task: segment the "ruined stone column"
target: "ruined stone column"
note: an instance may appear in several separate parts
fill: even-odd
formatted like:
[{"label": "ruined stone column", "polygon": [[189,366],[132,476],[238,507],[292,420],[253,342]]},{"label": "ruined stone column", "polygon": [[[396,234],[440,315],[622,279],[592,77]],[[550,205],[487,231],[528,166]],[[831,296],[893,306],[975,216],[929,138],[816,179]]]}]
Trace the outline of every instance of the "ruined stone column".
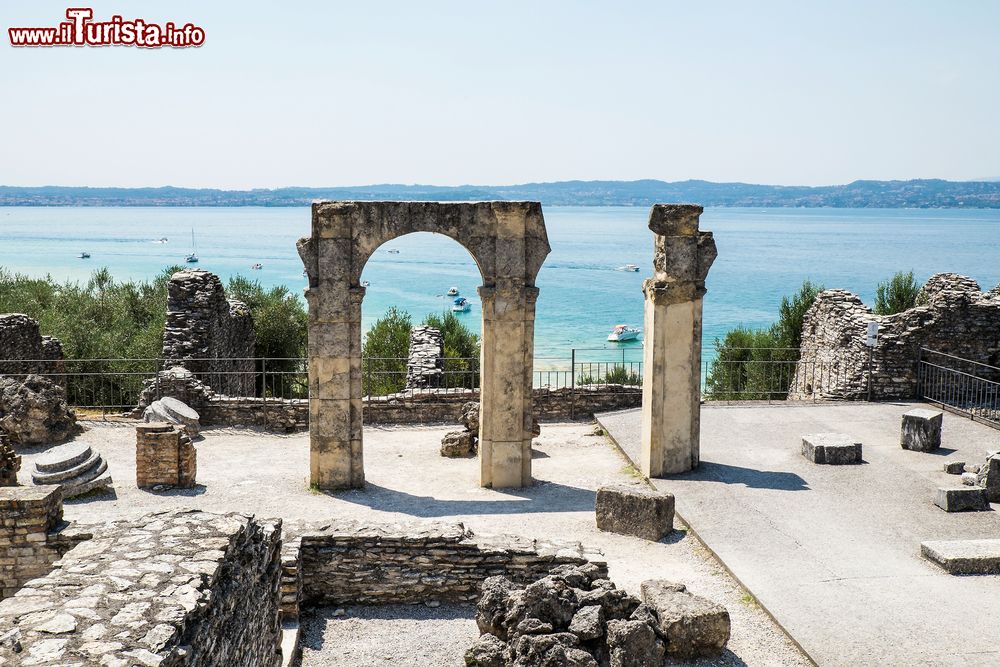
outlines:
[{"label": "ruined stone column", "polygon": [[310,454],[310,483],[320,489],[331,490],[363,487],[361,353],[361,304],[366,289],[352,284],[351,271],[352,245],[350,221],[340,216],[314,216],[313,238],[299,247],[309,274],[310,286],[305,293],[309,308]]},{"label": "ruined stone column", "polygon": [[533,401],[532,383],[534,311],[538,292],[537,287],[480,287],[478,291],[481,299],[483,316],[480,374],[481,394],[479,449],[481,469],[481,486],[496,488],[529,486],[531,482],[531,452]]},{"label": "ruined stone column", "polygon": [[698,224],[703,207],[695,205],[658,205],[651,208],[649,226],[654,233],[654,276],[644,281],[643,290],[645,297],[641,467],[644,475],[654,477],[691,470],[699,464],[700,384],[702,321],[702,300],[705,293],[705,279],[717,253],[712,233],[699,231]]}]

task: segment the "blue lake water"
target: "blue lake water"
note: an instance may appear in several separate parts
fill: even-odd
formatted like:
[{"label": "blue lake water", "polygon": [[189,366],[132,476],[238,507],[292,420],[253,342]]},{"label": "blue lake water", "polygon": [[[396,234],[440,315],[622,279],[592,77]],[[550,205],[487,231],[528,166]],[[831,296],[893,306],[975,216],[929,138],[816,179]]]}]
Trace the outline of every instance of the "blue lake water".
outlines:
[{"label": "blue lake water", "polygon": [[[706,354],[713,340],[735,325],[763,326],[773,322],[782,296],[794,292],[805,278],[833,287],[849,288],[871,304],[877,283],[898,270],[913,270],[921,282],[935,272],[950,271],[971,275],[986,289],[1000,282],[1000,210],[753,209],[719,208],[705,210],[701,227],[715,233],[720,255],[709,276],[704,319]],[[0,208],[0,267],[36,276],[49,274],[60,280],[85,280],[94,269],[107,266],[118,279],[144,279],[182,261],[191,248],[191,232],[194,228],[201,267],[227,278],[239,273],[259,279],[264,285],[284,284],[298,294],[306,282],[293,243],[310,232],[309,208],[10,208]],[[651,273],[652,235],[646,227],[648,209],[621,207],[549,207],[543,209],[552,250],[538,277],[536,356],[543,367],[546,359],[567,359],[570,348],[587,348],[580,358],[618,358],[622,346],[605,342],[610,326],[621,323],[641,326],[643,311],[642,280]],[[453,285],[473,302],[472,312],[462,315],[477,332],[480,327],[477,288],[481,279],[469,252],[450,239],[432,234],[413,234],[386,244],[375,253],[364,270],[363,279],[371,282],[362,308],[366,327],[392,304],[413,314],[416,320],[449,307],[444,292]],[[613,269],[628,262],[640,265],[640,273],[619,272]],[[625,344],[628,358],[635,359],[640,343]],[[76,258],[83,250],[93,255],[88,261]],[[165,244],[152,243],[163,236],[170,240]],[[258,261],[264,269],[249,270]]]}]

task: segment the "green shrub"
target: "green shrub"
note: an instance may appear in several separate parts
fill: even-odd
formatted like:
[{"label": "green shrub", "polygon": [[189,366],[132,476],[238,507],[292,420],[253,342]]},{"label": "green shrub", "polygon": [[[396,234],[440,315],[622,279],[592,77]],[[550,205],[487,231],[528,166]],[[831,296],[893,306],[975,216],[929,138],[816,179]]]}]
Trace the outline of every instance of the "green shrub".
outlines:
[{"label": "green shrub", "polygon": [[478,336],[468,328],[464,322],[451,311],[446,311],[441,314],[428,314],[423,321],[424,325],[433,327],[442,332],[444,353],[445,386],[451,388],[475,388],[479,386],[480,357],[480,341]]},{"label": "green shrub", "polygon": [[921,297],[920,287],[916,282],[912,271],[904,272],[897,272],[887,281],[880,282],[877,286],[874,313],[881,315],[889,315],[905,311],[919,304]]},{"label": "green shrub", "polygon": [[777,322],[772,326],[772,333],[777,347],[799,348],[801,341],[801,336],[804,316],[815,301],[816,297],[825,287],[814,284],[808,279],[803,282],[798,292],[790,297],[784,296],[779,307],[779,314]]},{"label": "green shrub", "polygon": [[405,387],[408,351],[412,320],[409,314],[394,307],[388,309],[385,314],[375,322],[365,335],[362,352],[363,364],[362,374],[363,394],[368,395],[384,395],[399,392]]},{"label": "green shrub", "polygon": [[642,386],[642,378],[639,373],[621,365],[616,365],[607,371],[602,376],[598,373],[597,375],[589,374],[581,376],[576,383],[579,385],[610,384],[616,384],[630,386]]}]

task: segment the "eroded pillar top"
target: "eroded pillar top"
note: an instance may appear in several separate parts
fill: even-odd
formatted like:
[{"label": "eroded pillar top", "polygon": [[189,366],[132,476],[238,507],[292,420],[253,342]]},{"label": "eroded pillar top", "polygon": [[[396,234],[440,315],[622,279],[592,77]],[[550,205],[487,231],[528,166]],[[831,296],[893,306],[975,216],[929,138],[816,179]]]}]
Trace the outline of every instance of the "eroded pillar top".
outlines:
[{"label": "eroded pillar top", "polygon": [[705,280],[712,264],[718,255],[712,232],[699,230],[699,219],[703,209],[701,205],[681,204],[656,204],[651,207],[648,226],[654,233],[654,276],[643,285],[648,295],[650,289],[662,291],[655,296],[659,299],[691,300],[705,294]]}]

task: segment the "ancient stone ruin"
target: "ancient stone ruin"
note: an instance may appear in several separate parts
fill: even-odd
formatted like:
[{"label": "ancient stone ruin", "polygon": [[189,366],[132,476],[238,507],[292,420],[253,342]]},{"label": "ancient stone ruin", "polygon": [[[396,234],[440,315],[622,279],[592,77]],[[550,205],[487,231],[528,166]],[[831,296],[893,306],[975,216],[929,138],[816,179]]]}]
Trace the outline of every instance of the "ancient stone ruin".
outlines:
[{"label": "ancient stone ruin", "polygon": [[448,432],[442,439],[440,452],[442,456],[450,458],[464,457],[475,454],[478,448],[479,426],[479,403],[469,402],[463,405],[462,410],[461,422],[464,428],[460,431]]},{"label": "ancient stone ruin", "polygon": [[652,541],[659,541],[673,530],[674,508],[675,500],[672,494],[656,490],[645,484],[603,486],[599,488],[596,495],[595,510],[597,527],[601,530],[625,535],[629,535]]},{"label": "ancient stone ruin", "polygon": [[152,422],[165,423],[175,425],[191,438],[195,438],[200,432],[200,416],[198,412],[188,406],[183,402],[170,396],[165,397],[150,404],[143,412],[143,420],[148,423]]},{"label": "ancient stone ruin", "polygon": [[17,474],[21,467],[21,456],[17,454],[6,435],[0,433],[0,486],[14,486],[18,485]]},{"label": "ancient stone ruin", "polygon": [[[921,290],[920,305],[900,313],[884,316],[876,315],[855,295],[845,290],[833,289],[822,291],[804,317],[800,355],[789,396],[793,400],[818,398],[856,400],[875,399],[915,398],[917,394],[917,361],[921,347],[1000,367],[1000,287],[984,293],[973,279],[953,273],[940,273],[931,277]],[[869,348],[865,345],[870,321],[879,325],[878,342],[872,353],[872,373],[868,372]]]},{"label": "ancient stone ruin", "polygon": [[0,430],[7,434],[13,443],[23,445],[62,443],[76,431],[76,413],[67,405],[65,388],[40,375],[17,376],[1,375],[0,380]]},{"label": "ancient stone ruin", "polygon": [[62,499],[73,498],[99,489],[110,490],[113,481],[107,470],[107,464],[101,454],[85,443],[73,442],[49,450],[36,460],[32,474],[32,482],[37,485],[52,485],[60,487]]},{"label": "ancient stone ruin", "polygon": [[136,426],[136,471],[137,487],[145,489],[190,488],[196,485],[197,461],[197,452],[188,434],[168,423],[152,422]]},{"label": "ancient stone ruin", "polygon": [[49,374],[57,376],[65,371],[63,360],[64,356],[61,343],[57,338],[41,335],[38,322],[24,314],[0,314],[0,374],[10,375]]},{"label": "ancient stone ruin", "polygon": [[470,251],[481,272],[484,284],[478,289],[482,305],[482,340],[480,438],[480,485],[487,487],[522,487],[531,484],[531,431],[534,315],[537,296],[535,277],[550,249],[539,202],[485,202],[463,203],[410,202],[321,202],[312,204],[312,237],[300,240],[298,246],[308,277],[310,394],[311,483],[322,489],[356,488],[364,485],[361,372],[361,305],[365,292],[359,281],[366,262],[380,245],[414,231],[436,232],[452,238]]},{"label": "ancient stone ruin", "polygon": [[651,208],[648,226],[654,233],[654,276],[643,283],[645,299],[642,412],[642,440],[639,464],[645,476],[654,477],[689,471],[698,465],[700,458],[700,435],[702,300],[706,292],[705,280],[717,253],[712,232],[699,231],[699,218],[704,209],[700,206],[656,204]]},{"label": "ancient stone ruin", "polygon": [[596,564],[562,566],[543,578],[521,587],[503,576],[490,577],[483,585],[483,592],[477,605],[476,622],[482,635],[468,651],[465,660],[468,667],[525,667],[541,665],[571,665],[575,667],[651,667],[663,665],[667,654],[680,659],[711,658],[721,654],[730,636],[730,616],[722,606],[688,593],[683,585],[662,581],[647,581],[642,584],[642,601],[619,589],[608,579],[606,568]]},{"label": "ancient stone ruin", "polygon": [[411,329],[405,390],[435,388],[441,387],[444,371],[444,338],[438,329],[427,326],[418,326]]},{"label": "ancient stone ruin", "polygon": [[200,269],[186,269],[173,274],[168,285],[167,318],[164,331],[162,355],[165,368],[180,366],[189,369],[217,392],[235,396],[253,396],[255,392],[255,335],[253,318],[248,307],[241,302],[226,297],[221,280],[214,274]]}]

